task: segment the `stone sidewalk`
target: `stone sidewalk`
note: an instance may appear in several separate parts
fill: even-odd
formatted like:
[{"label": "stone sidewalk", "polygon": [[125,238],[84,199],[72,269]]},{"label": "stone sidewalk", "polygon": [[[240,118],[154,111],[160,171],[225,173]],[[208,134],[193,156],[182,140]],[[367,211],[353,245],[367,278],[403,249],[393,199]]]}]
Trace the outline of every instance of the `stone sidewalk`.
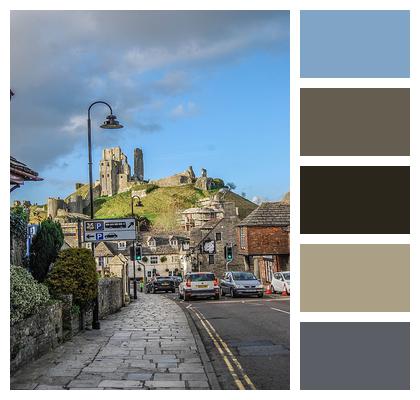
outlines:
[{"label": "stone sidewalk", "polygon": [[194,389],[201,390],[211,388],[193,335],[185,314],[177,304],[162,295],[139,293],[138,300],[102,321],[100,330],[85,331],[42,357],[18,370],[11,378],[11,389],[34,389],[38,390],[49,389],[93,389],[97,390],[110,389]]}]

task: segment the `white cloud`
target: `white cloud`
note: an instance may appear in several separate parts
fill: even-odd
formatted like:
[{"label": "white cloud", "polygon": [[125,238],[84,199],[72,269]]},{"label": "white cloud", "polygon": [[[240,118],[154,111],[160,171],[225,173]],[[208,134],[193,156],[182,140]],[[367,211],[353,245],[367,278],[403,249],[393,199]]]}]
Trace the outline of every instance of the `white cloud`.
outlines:
[{"label": "white cloud", "polygon": [[87,117],[85,116],[79,115],[75,115],[71,117],[70,116],[68,123],[64,126],[61,129],[61,131],[65,132],[73,136],[81,136],[83,132],[85,135],[87,131]]},{"label": "white cloud", "polygon": [[252,202],[256,203],[258,205],[262,204],[263,202],[267,202],[268,200],[268,199],[262,196],[257,196],[259,195],[252,197]]},{"label": "white cloud", "polygon": [[180,104],[175,107],[171,110],[171,116],[176,118],[185,117],[193,115],[197,112],[197,107],[195,103],[190,101],[185,104]]}]

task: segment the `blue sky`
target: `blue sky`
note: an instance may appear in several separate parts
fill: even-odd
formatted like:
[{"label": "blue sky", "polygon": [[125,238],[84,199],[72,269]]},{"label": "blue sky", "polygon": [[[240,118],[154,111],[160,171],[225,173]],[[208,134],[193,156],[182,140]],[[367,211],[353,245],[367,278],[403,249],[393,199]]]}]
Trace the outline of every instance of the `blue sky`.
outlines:
[{"label": "blue sky", "polygon": [[197,175],[204,166],[210,175],[237,184],[236,193],[245,192],[249,199],[279,200],[289,189],[289,17],[287,12],[77,12],[13,11],[11,18],[11,87],[16,93],[11,104],[11,154],[38,171],[45,181],[26,184],[12,193],[11,199],[26,199],[42,204],[50,197],[64,197],[73,191],[75,182],[88,182],[86,113],[88,105],[95,100],[104,100],[111,104],[124,129],[115,131],[105,131],[98,128],[107,113],[106,109],[97,105],[93,111],[94,178],[98,178],[98,165],[103,147],[120,146],[132,164],[133,148],[142,147],[145,160],[145,179],[154,179],[169,176],[192,165]]}]

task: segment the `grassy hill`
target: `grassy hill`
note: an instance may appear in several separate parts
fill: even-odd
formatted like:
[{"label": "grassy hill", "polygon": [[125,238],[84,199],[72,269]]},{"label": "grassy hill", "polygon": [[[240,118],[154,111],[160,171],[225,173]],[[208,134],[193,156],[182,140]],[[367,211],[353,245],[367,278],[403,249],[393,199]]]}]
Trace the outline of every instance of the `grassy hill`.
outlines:
[{"label": "grassy hill", "polygon": [[[140,187],[134,187],[135,190],[140,189],[149,188],[150,192],[141,201],[142,207],[134,207],[134,213],[139,216],[146,216],[156,229],[163,230],[173,230],[177,228],[177,212],[187,208],[193,207],[199,199],[206,197],[208,193],[195,188],[191,185],[172,187],[157,188],[152,185],[137,185]],[[95,200],[95,218],[114,218],[131,216],[131,190],[111,197],[101,197]]]},{"label": "grassy hill", "polygon": [[[213,194],[218,191],[204,191],[196,188],[192,185],[188,185],[173,187],[157,187],[145,184],[134,187],[133,190],[145,189],[149,190],[147,196],[141,199],[142,207],[134,207],[134,213],[139,216],[145,216],[152,224],[154,229],[162,231],[173,231],[179,229],[177,221],[179,211],[196,206],[198,201]],[[95,218],[117,218],[131,216],[131,190],[111,197],[101,197],[95,200]],[[257,205],[235,193],[230,192],[226,195],[225,200],[234,202],[239,211],[239,217],[242,219],[255,209]]]}]

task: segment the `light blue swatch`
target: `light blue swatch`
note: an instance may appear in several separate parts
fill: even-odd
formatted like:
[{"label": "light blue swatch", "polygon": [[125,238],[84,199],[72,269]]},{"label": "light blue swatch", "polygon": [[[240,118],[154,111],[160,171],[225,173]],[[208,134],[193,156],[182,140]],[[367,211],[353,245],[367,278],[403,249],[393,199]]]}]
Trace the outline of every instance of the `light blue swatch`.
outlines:
[{"label": "light blue swatch", "polygon": [[301,11],[300,26],[301,78],[357,78],[408,78],[410,74],[410,11]]}]

